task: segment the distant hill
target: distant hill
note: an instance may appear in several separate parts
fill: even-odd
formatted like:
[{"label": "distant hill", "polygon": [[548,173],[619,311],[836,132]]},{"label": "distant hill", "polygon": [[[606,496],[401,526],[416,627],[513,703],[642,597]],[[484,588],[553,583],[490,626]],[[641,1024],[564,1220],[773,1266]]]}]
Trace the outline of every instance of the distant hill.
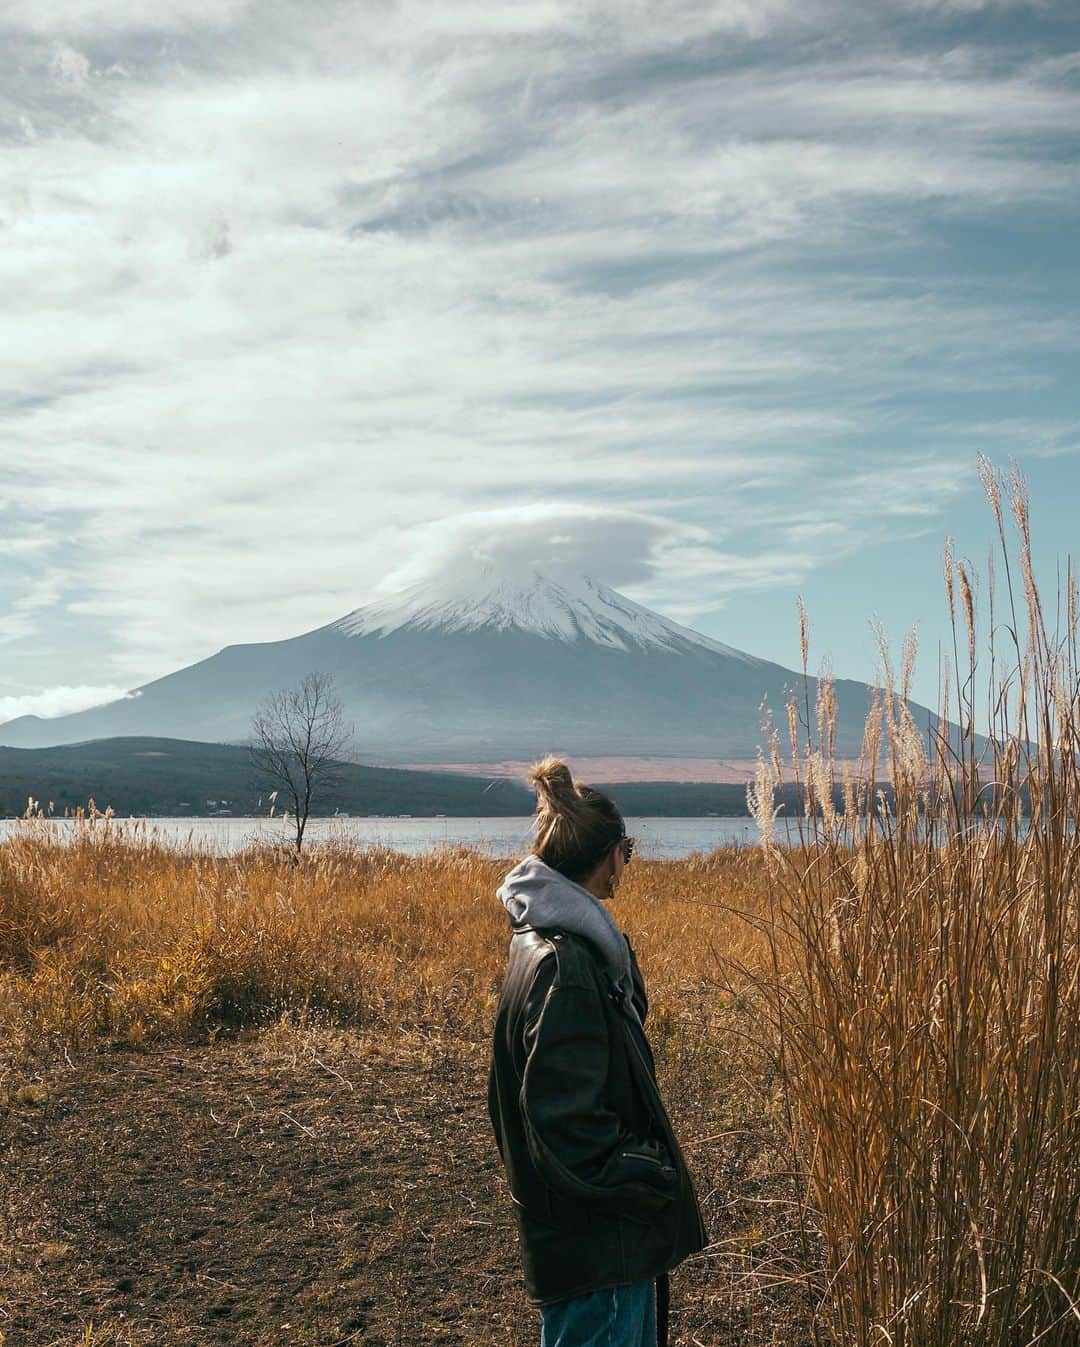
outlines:
[{"label": "distant hill", "polygon": [[[61,747],[27,750],[0,747],[0,814],[10,816],[24,813],[30,795],[47,806],[52,801],[56,815],[86,804],[91,796],[100,810],[110,805],[119,815],[202,816],[226,812],[240,816],[268,812],[264,792],[254,783],[248,752],[242,747],[154,737],[120,737]],[[466,816],[517,816],[531,813],[536,803],[533,793],[513,781],[391,769],[346,764],[340,786],[317,801],[312,813],[395,814]]]},{"label": "distant hill", "polygon": [[[265,793],[254,784],[246,748],[157,737],[122,737],[54,748],[20,749],[0,747],[0,816],[22,815],[31,796],[59,814],[86,805],[91,796],[100,810],[110,806],[120,815],[204,816],[222,813],[249,815],[267,812]],[[314,813],[445,815],[452,817],[532,815],[535,808],[535,793],[514,780],[346,764],[341,785],[318,800]],[[746,813],[745,790],[742,785],[651,782],[604,783],[626,815],[685,816],[717,815],[738,816]]]}]

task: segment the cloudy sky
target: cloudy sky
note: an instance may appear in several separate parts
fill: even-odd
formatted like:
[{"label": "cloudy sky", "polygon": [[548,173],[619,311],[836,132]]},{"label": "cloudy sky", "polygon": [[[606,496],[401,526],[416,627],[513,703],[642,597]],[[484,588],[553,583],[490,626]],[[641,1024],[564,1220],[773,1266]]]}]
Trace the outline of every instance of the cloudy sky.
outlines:
[{"label": "cloudy sky", "polygon": [[71,709],[203,657],[226,643],[293,636],[360,605],[395,572],[442,571],[481,546],[510,562],[545,545],[535,520],[550,520],[552,546],[574,546],[606,583],[721,640],[792,666],[799,659],[795,595],[805,596],[815,645],[844,676],[874,676],[873,616],[897,642],[917,622],[923,646],[916,691],[936,701],[937,643],[946,629],[940,558],[946,533],[983,569],[993,523],[976,476],[977,451],[1027,472],[1043,573],[1075,543],[1078,464],[1080,13],[1074,3],[955,0],[523,0],[519,3],[341,3],[319,0],[7,0],[0,16],[0,417],[0,716]]}]

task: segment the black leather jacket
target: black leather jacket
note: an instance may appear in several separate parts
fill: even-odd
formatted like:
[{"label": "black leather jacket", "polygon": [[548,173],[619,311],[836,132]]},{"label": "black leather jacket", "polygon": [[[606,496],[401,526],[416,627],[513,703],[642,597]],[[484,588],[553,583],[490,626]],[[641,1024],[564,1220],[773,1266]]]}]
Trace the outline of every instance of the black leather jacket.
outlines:
[{"label": "black leather jacket", "polygon": [[[693,1184],[657,1087],[653,1057],[645,1033],[623,1005],[598,950],[585,938],[569,931],[524,929],[511,937],[508,965],[496,1014],[488,1089],[489,1113],[510,1189],[529,1302],[537,1307],[612,1286],[659,1277],[660,1319],[666,1321],[666,1272],[708,1241]],[[648,1005],[643,981],[631,948],[635,1004],[643,1021]],[[665,1321],[658,1340],[665,1342]]]}]

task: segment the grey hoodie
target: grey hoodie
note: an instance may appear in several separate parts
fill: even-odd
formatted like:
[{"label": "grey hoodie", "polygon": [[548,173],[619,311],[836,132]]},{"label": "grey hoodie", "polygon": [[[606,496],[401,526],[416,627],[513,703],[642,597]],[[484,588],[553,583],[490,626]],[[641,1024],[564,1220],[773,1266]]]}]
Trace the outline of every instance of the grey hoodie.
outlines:
[{"label": "grey hoodie", "polygon": [[638,1024],[642,1023],[632,1000],[633,980],[628,940],[601,901],[588,890],[548,865],[538,855],[530,854],[513,867],[505,876],[496,894],[504,905],[514,931],[530,928],[560,928],[586,937],[598,948],[622,997],[623,1005]]}]

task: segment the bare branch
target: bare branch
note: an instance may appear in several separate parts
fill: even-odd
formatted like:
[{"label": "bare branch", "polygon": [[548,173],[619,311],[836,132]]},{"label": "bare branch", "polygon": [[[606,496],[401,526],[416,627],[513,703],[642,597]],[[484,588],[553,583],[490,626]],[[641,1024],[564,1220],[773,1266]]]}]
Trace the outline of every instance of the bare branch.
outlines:
[{"label": "bare branch", "polygon": [[313,670],[299,685],[274,692],[260,705],[253,718],[250,750],[253,770],[258,780],[287,798],[294,822],[296,851],[299,855],[314,800],[342,780],[343,759],[352,745],[352,728],[344,722],[343,709],[332,675]]}]

